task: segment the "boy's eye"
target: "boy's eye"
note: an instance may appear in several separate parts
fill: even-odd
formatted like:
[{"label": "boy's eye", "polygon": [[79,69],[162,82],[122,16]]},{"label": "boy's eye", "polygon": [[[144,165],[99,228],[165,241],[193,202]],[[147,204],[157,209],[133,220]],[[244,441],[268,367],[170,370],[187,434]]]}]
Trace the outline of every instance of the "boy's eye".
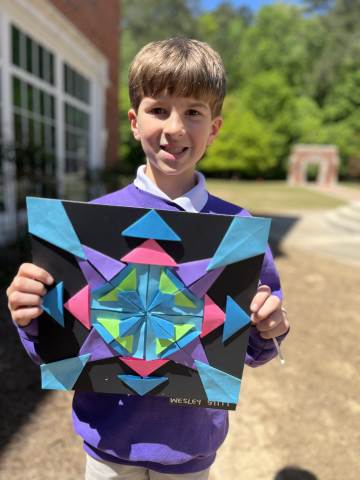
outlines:
[{"label": "boy's eye", "polygon": [[163,108],[159,107],[155,107],[151,109],[150,113],[157,115],[161,115],[166,114],[166,110]]},{"label": "boy's eye", "polygon": [[198,111],[193,109],[190,109],[188,112],[189,115],[192,116],[199,116],[202,114]]}]

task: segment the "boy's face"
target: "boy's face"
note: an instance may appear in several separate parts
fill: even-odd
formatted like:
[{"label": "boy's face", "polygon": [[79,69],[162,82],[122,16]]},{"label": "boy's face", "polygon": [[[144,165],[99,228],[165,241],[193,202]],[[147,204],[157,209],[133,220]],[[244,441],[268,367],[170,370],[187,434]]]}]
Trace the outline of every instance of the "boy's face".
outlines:
[{"label": "boy's face", "polygon": [[196,164],[203,156],[207,148],[217,135],[222,123],[222,117],[212,118],[210,107],[207,102],[192,98],[164,95],[157,97],[144,97],[139,106],[137,114],[133,108],[128,113],[132,131],[135,139],[140,141],[148,162],[158,171],[166,175],[186,175],[193,174]]}]

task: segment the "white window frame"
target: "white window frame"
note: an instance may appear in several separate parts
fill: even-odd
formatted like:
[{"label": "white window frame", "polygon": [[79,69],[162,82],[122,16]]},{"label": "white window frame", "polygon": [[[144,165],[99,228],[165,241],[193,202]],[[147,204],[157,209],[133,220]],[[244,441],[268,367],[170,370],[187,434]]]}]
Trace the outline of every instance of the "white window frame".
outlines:
[{"label": "white window frame", "polygon": [[[105,100],[106,90],[109,84],[109,70],[108,63],[105,57],[82,33],[47,0],[39,0],[32,2],[25,0],[0,0],[0,70],[2,78],[2,102],[3,140],[10,143],[14,141],[13,121],[12,88],[12,78],[15,74],[19,78],[55,96],[56,108],[56,150],[57,180],[59,187],[59,196],[63,193],[65,173],[65,140],[64,107],[65,101],[89,113],[89,155],[88,164],[91,169],[104,167],[107,137],[106,124]],[[11,51],[11,25],[15,26],[21,31],[54,53],[55,82],[54,86],[12,64]],[[64,93],[63,76],[63,68],[65,62],[89,80],[90,84],[90,99],[88,105]],[[13,222],[12,229],[16,229],[15,183],[11,180],[15,178],[14,165],[6,165],[6,197],[5,212],[0,214],[0,227],[5,223]]]}]

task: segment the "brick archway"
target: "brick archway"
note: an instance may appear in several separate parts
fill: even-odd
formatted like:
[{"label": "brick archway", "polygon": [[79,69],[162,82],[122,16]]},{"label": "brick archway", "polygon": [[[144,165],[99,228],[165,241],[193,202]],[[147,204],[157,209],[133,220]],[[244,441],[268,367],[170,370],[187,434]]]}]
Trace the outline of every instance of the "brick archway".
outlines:
[{"label": "brick archway", "polygon": [[338,179],[339,159],[337,147],[330,145],[295,145],[292,150],[289,161],[288,176],[288,182],[292,185],[299,185],[307,183],[307,169],[309,165],[318,165],[319,169],[316,181],[318,185],[325,186],[330,186],[336,184]]}]

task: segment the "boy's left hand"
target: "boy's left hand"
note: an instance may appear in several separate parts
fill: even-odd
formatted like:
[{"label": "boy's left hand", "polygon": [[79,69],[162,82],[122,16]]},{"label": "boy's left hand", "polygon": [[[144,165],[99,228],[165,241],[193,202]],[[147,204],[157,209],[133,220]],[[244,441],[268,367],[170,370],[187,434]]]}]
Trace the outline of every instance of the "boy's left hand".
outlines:
[{"label": "boy's left hand", "polygon": [[282,301],[276,296],[271,294],[271,290],[269,286],[265,285],[260,285],[251,303],[250,308],[252,313],[251,318],[252,322],[256,327],[259,332],[261,337],[265,339],[269,339],[280,336],[289,330],[289,323],[284,309],[282,309]]}]

